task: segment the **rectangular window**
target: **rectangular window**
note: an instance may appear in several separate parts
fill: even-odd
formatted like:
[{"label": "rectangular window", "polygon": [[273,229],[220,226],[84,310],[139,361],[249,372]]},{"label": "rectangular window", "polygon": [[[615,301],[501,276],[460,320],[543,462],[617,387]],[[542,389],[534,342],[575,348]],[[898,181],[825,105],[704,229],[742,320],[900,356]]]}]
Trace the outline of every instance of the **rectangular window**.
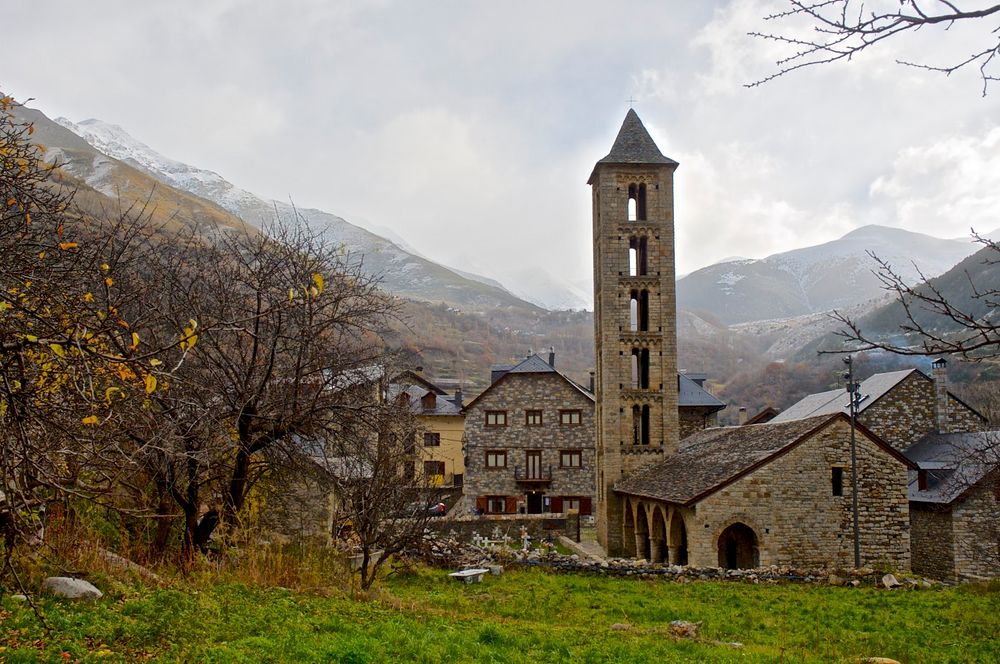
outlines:
[{"label": "rectangular window", "polygon": [[435,447],[440,446],[440,433],[435,433],[427,432],[423,434],[423,443],[424,447]]},{"label": "rectangular window", "polygon": [[507,426],[507,412],[498,410],[489,410],[485,412],[485,426]]},{"label": "rectangular window", "polygon": [[487,469],[493,469],[506,468],[507,464],[507,452],[503,450],[487,450],[485,458],[485,465]]},{"label": "rectangular window", "polygon": [[831,479],[832,487],[832,496],[843,496],[843,473],[844,469],[840,467],[833,467]]},{"label": "rectangular window", "polygon": [[579,513],[581,503],[579,498],[573,498],[567,497],[563,499],[563,512],[567,512],[570,510],[577,510]]},{"label": "rectangular window", "polygon": [[542,410],[525,410],[525,426],[542,426]]},{"label": "rectangular window", "polygon": [[560,410],[560,424],[565,425],[579,425],[582,421],[582,411],[578,410]]},{"label": "rectangular window", "polygon": [[560,467],[565,468],[578,468],[582,467],[582,451],[578,450],[561,450],[559,455],[560,461]]},{"label": "rectangular window", "polygon": [[487,513],[501,514],[506,512],[506,496],[487,496]]},{"label": "rectangular window", "polygon": [[423,465],[424,469],[424,474],[427,476],[443,476],[445,473],[445,465],[444,461],[424,461]]}]

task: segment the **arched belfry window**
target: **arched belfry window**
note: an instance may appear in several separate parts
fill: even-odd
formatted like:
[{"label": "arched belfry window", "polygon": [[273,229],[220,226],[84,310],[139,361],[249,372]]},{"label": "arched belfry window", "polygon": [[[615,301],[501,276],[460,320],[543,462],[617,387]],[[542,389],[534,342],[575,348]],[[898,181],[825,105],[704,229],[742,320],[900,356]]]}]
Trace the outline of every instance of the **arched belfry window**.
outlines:
[{"label": "arched belfry window", "polygon": [[645,332],[649,330],[649,292],[644,289],[642,290],[634,290],[630,291],[629,312],[630,331],[638,331]]},{"label": "arched belfry window", "polygon": [[648,261],[647,254],[647,237],[629,237],[629,276],[643,276],[647,274],[647,265]]},{"label": "arched belfry window", "polygon": [[649,445],[650,437],[650,408],[648,405],[640,406],[635,404],[632,409],[633,445]]},{"label": "arched belfry window", "polygon": [[649,389],[650,362],[650,354],[648,349],[633,348],[631,352],[631,387],[634,389]]},{"label": "arched belfry window", "polygon": [[647,207],[646,200],[647,187],[644,183],[640,184],[633,183],[628,186],[628,221],[645,221],[647,217],[646,212]]}]

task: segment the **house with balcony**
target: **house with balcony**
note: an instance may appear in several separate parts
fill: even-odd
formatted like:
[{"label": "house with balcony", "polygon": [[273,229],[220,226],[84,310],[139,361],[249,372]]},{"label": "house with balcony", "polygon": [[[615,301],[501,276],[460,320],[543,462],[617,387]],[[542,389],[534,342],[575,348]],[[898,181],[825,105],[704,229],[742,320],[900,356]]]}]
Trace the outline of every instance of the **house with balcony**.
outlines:
[{"label": "house with balcony", "polygon": [[480,513],[558,513],[574,509],[585,515],[591,513],[595,491],[594,401],[592,392],[555,369],[555,352],[550,350],[547,359],[533,353],[517,364],[493,367],[491,385],[465,407],[465,480],[463,490]]}]

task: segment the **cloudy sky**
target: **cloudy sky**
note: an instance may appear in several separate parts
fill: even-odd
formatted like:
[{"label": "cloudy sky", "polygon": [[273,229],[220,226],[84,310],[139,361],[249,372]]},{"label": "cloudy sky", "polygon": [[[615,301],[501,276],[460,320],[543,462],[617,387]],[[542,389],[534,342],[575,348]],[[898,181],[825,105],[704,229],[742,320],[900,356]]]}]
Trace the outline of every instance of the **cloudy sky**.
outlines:
[{"label": "cloudy sky", "polygon": [[895,65],[897,57],[936,64],[971,51],[995,25],[959,26],[881,48],[854,62],[806,70],[750,90],[742,85],[773,71],[773,62],[784,53],[777,45],[747,37],[779,3],[771,0],[610,2],[592,1],[214,0],[137,3],[133,1],[17,0],[5,7],[4,49],[0,49],[0,87],[51,115],[113,122],[166,156],[213,170],[254,193],[331,211],[365,226],[387,228],[426,256],[450,265],[526,284],[540,270],[588,291],[591,273],[589,188],[584,184],[595,161],[607,154],[630,99],[663,152],[681,163],[677,176],[677,266],[682,274],[728,256],[756,257],[837,238],[856,227],[874,222],[950,238],[1000,228],[1000,84],[985,99],[974,69],[948,77]]}]

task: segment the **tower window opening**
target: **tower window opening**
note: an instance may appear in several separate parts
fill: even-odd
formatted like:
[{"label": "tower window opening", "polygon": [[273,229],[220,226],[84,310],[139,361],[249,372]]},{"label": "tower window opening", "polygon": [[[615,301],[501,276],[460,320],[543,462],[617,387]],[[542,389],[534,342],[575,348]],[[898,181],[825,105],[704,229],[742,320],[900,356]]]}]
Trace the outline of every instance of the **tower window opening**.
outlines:
[{"label": "tower window opening", "polygon": [[647,208],[646,201],[647,188],[645,183],[639,185],[638,189],[637,210],[637,219],[644,222],[647,218],[646,209]]},{"label": "tower window opening", "polygon": [[647,238],[643,237],[631,237],[629,240],[629,276],[645,276],[647,273]]},{"label": "tower window opening", "polygon": [[640,349],[636,348],[631,351],[631,384],[633,389],[649,389],[649,375],[650,357],[648,349]]},{"label": "tower window opening", "polygon": [[646,405],[640,406],[636,405],[632,407],[633,445],[638,446],[648,446],[650,441],[650,406]]},{"label": "tower window opening", "polygon": [[628,221],[634,221],[638,220],[638,186],[634,183],[629,185],[628,190]]},{"label": "tower window opening", "polygon": [[646,446],[650,444],[650,405],[643,405],[641,411],[641,437],[640,444]]},{"label": "tower window opening", "polygon": [[649,294],[647,290],[632,290],[630,294],[630,331],[640,331],[644,332],[649,331]]}]

